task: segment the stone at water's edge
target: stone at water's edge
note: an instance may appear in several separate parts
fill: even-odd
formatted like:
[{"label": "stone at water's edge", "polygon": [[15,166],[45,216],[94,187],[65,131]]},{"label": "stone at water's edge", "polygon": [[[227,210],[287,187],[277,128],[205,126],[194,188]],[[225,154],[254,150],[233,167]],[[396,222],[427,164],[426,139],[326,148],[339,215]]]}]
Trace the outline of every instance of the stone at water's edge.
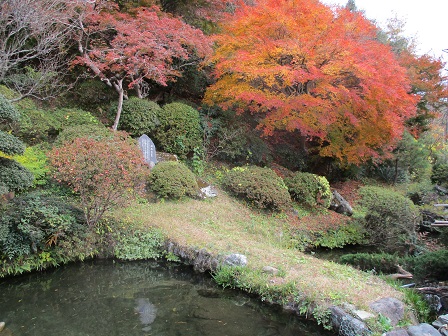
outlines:
[{"label": "stone at water's edge", "polygon": [[397,329],[399,330],[394,330],[386,333],[382,335],[385,336],[409,336],[409,335],[406,330],[402,329]]},{"label": "stone at water's edge", "polygon": [[396,326],[400,320],[404,318],[404,304],[400,300],[393,298],[384,298],[376,301],[370,304],[370,308],[374,311],[390,319],[391,325]]},{"label": "stone at water's edge", "polygon": [[408,335],[411,336],[439,336],[441,335],[435,328],[430,325],[426,323],[423,323],[417,326],[412,326],[408,328]]},{"label": "stone at water's edge", "polygon": [[334,330],[338,331],[338,335],[345,336],[349,336],[368,335],[370,332],[365,323],[355,318],[348,314],[341,308],[336,306],[329,307],[331,314],[331,325]]}]

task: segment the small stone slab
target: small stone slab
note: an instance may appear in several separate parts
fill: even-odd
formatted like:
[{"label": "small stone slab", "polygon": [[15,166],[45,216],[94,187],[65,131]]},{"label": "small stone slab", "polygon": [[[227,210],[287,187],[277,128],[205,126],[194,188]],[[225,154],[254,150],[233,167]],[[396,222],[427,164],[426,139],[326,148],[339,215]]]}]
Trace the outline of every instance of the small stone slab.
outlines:
[{"label": "small stone slab", "polygon": [[382,335],[385,336],[409,336],[408,332],[406,330],[402,329],[396,329],[398,330],[393,330],[388,332]]},{"label": "small stone slab", "polygon": [[365,320],[372,318],[376,317],[375,316],[374,314],[361,310],[354,310],[353,313],[360,319],[364,321]]}]

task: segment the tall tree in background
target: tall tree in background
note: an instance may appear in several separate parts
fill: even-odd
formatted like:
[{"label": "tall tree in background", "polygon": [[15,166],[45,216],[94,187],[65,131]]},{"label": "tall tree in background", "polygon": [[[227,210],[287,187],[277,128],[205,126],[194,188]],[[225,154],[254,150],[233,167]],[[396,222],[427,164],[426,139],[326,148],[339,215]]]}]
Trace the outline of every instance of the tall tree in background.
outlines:
[{"label": "tall tree in background", "polygon": [[72,28],[69,23],[71,13],[67,9],[66,1],[60,0],[2,0],[0,4],[0,83],[5,84],[20,94],[15,100],[28,96],[41,99],[51,98],[58,94],[64,86],[63,79],[68,67],[66,55],[66,45]]},{"label": "tall tree in background", "polygon": [[126,88],[134,88],[139,96],[141,85],[147,80],[164,85],[182,75],[182,63],[175,65],[174,61],[197,62],[211,53],[211,41],[201,31],[190,26],[178,18],[173,17],[162,12],[156,7],[136,9],[132,14],[121,13],[112,7],[100,7],[94,4],[86,3],[81,16],[77,19],[78,31],[78,49],[81,55],[75,60],[74,64],[86,66],[107,85],[115,89],[119,97],[119,101],[113,129],[117,129],[121,113],[123,99],[127,98]]},{"label": "tall tree in background", "polygon": [[240,113],[251,112],[259,121],[259,127],[267,135],[273,135],[276,130],[299,131],[302,137],[319,143],[319,154],[324,157],[331,157],[344,164],[358,164],[371,158],[381,156],[392,148],[393,143],[402,135],[405,120],[414,115],[417,98],[409,92],[410,86],[405,69],[399,65],[389,46],[379,43],[376,38],[377,28],[359,13],[353,13],[346,9],[339,9],[334,12],[316,0],[299,0],[291,1],[259,0],[256,8],[242,4],[222,27],[222,34],[216,36],[217,48],[212,60],[216,67],[216,81],[206,93],[205,102],[216,103],[225,108],[236,108]]}]

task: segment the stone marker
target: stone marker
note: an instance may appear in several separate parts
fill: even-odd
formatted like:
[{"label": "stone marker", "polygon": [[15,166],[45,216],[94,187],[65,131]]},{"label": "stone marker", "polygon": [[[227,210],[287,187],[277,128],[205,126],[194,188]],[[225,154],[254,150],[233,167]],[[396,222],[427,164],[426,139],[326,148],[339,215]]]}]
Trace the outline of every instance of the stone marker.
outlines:
[{"label": "stone marker", "polygon": [[150,167],[151,169],[157,162],[156,153],[156,149],[154,144],[152,140],[145,134],[143,134],[138,140],[139,146],[143,154],[145,161]]}]

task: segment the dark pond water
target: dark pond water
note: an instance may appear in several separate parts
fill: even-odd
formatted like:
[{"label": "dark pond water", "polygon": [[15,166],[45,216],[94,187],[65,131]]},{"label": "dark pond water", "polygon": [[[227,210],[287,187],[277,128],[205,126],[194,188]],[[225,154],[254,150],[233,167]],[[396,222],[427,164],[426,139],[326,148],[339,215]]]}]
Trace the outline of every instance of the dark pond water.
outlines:
[{"label": "dark pond water", "polygon": [[0,281],[0,321],[5,321],[8,330],[6,334],[42,336],[60,335],[65,336],[159,335],[163,336],[186,335],[234,335],[243,336],[258,335],[262,336],[281,335],[331,335],[310,322],[302,321],[296,317],[257,300],[237,291],[224,290],[214,284],[210,278],[202,274],[196,274],[188,267],[175,264],[161,264],[149,261],[125,263],[102,260],[69,265],[44,273],[36,273]]}]

